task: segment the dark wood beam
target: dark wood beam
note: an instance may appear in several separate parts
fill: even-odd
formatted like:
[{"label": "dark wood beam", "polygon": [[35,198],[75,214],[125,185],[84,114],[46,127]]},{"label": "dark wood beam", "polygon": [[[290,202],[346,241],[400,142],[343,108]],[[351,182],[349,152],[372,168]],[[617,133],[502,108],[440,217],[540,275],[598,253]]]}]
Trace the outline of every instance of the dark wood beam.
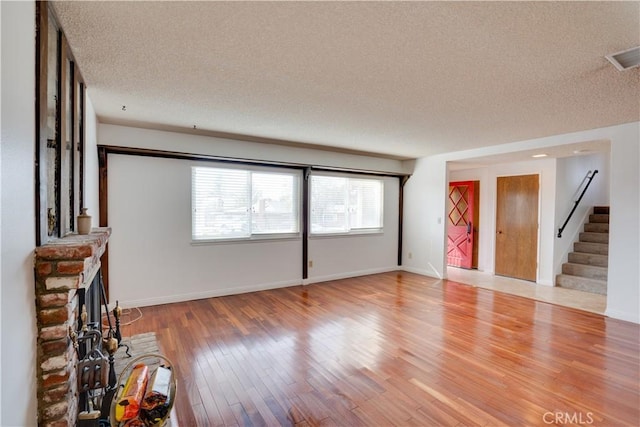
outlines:
[{"label": "dark wood beam", "polygon": [[397,244],[398,255],[397,262],[398,266],[401,266],[403,262],[403,228],[404,206],[404,187],[410,176],[399,176],[399,196],[398,231],[398,246]]},{"label": "dark wood beam", "polygon": [[[108,156],[107,150],[103,147],[98,147],[99,183],[99,227],[109,227],[108,216]],[[101,258],[101,264],[103,283],[108,304],[109,300],[109,245],[107,244],[105,251]]]}]

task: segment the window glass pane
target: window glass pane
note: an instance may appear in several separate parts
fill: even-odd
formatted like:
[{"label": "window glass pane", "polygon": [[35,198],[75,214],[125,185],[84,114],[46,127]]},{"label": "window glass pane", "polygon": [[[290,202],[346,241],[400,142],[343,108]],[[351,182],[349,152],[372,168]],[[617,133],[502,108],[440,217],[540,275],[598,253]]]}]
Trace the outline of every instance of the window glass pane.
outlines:
[{"label": "window glass pane", "polygon": [[311,234],[347,233],[351,231],[366,230],[379,230],[383,228],[383,192],[384,188],[383,181],[379,179],[366,179],[319,175],[311,177]]},{"label": "window glass pane", "polygon": [[300,173],[267,172],[226,168],[192,167],[192,239],[197,240],[204,240],[238,238],[248,238],[255,235],[291,234],[299,233]]},{"label": "window glass pane", "polygon": [[253,172],[252,177],[252,234],[287,233],[298,233],[298,197],[297,180],[293,175],[269,173],[261,173]]},{"label": "window glass pane", "polygon": [[50,11],[49,12],[47,34],[48,45],[47,50],[47,151],[46,165],[47,177],[47,196],[48,236],[58,237],[59,233],[59,212],[57,199],[60,182],[58,177],[59,167],[58,133],[59,129],[57,121],[58,117],[58,28]]},{"label": "window glass pane", "polygon": [[248,237],[250,233],[249,191],[250,175],[248,171],[231,169],[220,169],[200,167],[194,167],[192,172],[193,212],[193,220],[192,235],[193,239],[229,238]]},{"label": "window glass pane", "polygon": [[74,221],[75,219],[73,201],[74,188],[73,175],[73,143],[72,139],[73,135],[73,119],[72,108],[73,104],[72,77],[72,69],[73,63],[67,58],[64,59],[63,94],[64,98],[63,107],[63,129],[61,135],[62,139],[61,160],[61,219],[62,235],[66,234],[74,229]]},{"label": "window glass pane", "polygon": [[349,231],[347,213],[347,194],[348,182],[347,178],[327,176],[311,176],[311,233],[336,233],[345,232]]},{"label": "window glass pane", "polygon": [[369,179],[350,179],[350,229],[359,229],[382,228],[382,181]]}]

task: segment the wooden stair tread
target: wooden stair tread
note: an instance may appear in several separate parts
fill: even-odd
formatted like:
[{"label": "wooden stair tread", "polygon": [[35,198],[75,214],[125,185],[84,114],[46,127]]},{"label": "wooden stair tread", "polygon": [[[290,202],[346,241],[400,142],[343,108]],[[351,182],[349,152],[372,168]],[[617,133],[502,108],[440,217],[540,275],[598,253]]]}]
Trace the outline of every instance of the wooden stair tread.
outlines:
[{"label": "wooden stair tread", "polygon": [[585,224],[584,225],[584,232],[603,233],[609,233],[609,224],[607,223],[587,223]]},{"label": "wooden stair tread", "polygon": [[590,253],[582,252],[571,252],[568,256],[569,263],[581,264],[598,266],[603,267],[608,267],[608,255]]},{"label": "wooden stair tread", "polygon": [[592,214],[590,215],[589,216],[589,222],[594,223],[609,223],[609,215],[607,214]]},{"label": "wooden stair tread", "polygon": [[562,267],[562,273],[575,276],[595,279],[602,280],[606,280],[608,273],[608,267],[596,266],[587,264],[571,263],[565,263]]},{"label": "wooden stair tread", "polygon": [[594,206],[593,211],[594,214],[610,214],[610,207],[608,206]]},{"label": "wooden stair tread", "polygon": [[593,232],[580,232],[579,235],[579,242],[599,243],[608,244],[609,238],[609,233]]},{"label": "wooden stair tread", "polygon": [[576,276],[565,274],[561,274],[557,276],[559,277],[577,279],[581,281],[597,284],[602,284],[606,285],[608,281],[599,279],[591,278]]},{"label": "wooden stair tread", "polygon": [[586,242],[574,242],[574,251],[577,252],[599,254],[604,255],[608,255],[608,243]]},{"label": "wooden stair tread", "polygon": [[560,287],[605,295],[607,292],[607,280],[602,280],[571,275],[561,274],[556,277],[556,285]]}]

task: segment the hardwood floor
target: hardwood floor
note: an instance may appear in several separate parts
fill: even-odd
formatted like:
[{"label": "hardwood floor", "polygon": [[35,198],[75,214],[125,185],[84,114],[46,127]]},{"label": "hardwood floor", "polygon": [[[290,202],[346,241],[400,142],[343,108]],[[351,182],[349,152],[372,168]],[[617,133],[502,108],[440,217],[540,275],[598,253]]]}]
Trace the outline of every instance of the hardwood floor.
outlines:
[{"label": "hardwood floor", "polygon": [[179,383],[176,404],[177,421],[180,426],[255,425],[334,425],[507,426],[565,424],[636,426],[640,424],[639,326],[594,314],[505,294],[403,272],[393,272],[325,283],[143,308],[144,318],[123,329],[124,336],[155,330],[165,355],[176,365]]}]

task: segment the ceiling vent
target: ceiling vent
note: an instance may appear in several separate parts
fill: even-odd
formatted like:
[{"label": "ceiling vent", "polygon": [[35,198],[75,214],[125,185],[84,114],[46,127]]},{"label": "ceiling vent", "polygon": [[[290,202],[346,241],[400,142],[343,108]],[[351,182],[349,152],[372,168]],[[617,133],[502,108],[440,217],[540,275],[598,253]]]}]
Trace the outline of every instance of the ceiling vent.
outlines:
[{"label": "ceiling vent", "polygon": [[614,54],[606,55],[605,58],[611,62],[619,71],[623,71],[632,68],[640,66],[640,46],[623,51]]}]

